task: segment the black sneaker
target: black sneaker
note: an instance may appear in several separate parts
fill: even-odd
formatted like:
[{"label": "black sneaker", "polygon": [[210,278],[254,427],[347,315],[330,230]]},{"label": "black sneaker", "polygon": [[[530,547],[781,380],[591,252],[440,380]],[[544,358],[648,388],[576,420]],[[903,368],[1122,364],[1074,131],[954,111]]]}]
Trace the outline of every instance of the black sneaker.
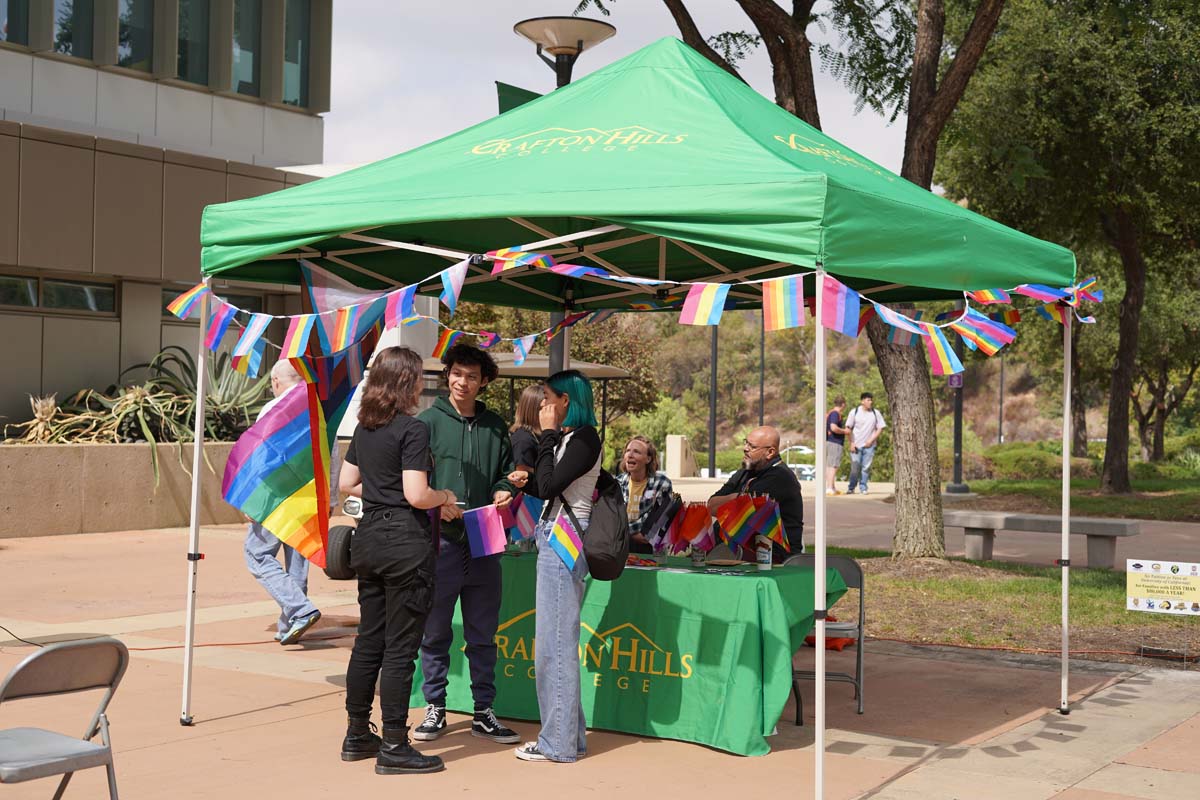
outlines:
[{"label": "black sneaker", "polygon": [[422,723],[413,731],[412,738],[418,741],[433,741],[440,737],[446,728],[446,711],[444,706],[437,706],[429,703],[426,708],[426,712]]},{"label": "black sneaker", "polygon": [[493,709],[489,707],[481,711],[476,711],[472,724],[472,736],[483,738],[501,744],[513,744],[520,741],[519,734],[500,723],[495,716]]}]

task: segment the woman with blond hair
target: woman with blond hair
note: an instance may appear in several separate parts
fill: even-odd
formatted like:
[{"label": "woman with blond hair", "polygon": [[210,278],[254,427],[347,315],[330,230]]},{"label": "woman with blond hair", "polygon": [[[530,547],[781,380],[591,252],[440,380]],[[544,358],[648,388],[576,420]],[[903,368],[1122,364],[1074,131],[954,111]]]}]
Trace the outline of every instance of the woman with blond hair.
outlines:
[{"label": "woman with blond hair", "polygon": [[645,436],[635,435],[627,442],[620,461],[621,470],[617,478],[626,502],[630,532],[630,551],[637,553],[651,553],[654,549],[644,534],[643,528],[658,498],[673,493],[673,486],[668,476],[659,470],[658,452],[652,441]]}]

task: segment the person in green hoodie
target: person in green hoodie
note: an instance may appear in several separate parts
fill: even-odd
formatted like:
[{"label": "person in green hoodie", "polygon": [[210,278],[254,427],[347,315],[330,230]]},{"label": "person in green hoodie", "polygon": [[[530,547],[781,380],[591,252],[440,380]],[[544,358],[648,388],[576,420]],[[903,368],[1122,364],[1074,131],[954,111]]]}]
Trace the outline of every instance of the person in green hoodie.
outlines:
[{"label": "person in green hoodie", "polygon": [[446,729],[446,700],[454,608],[461,597],[463,629],[474,704],[472,735],[499,743],[517,743],[520,735],[500,723],[494,716],[496,648],[495,641],[501,601],[501,574],[500,555],[472,558],[462,520],[462,511],[492,503],[499,505],[510,501],[513,488],[506,477],[514,468],[507,423],[477,399],[479,392],[499,375],[496,363],[486,351],[461,342],[449,348],[443,356],[443,378],[449,391],[448,398],[439,397],[432,406],[418,416],[429,428],[434,467],[431,486],[452,491],[462,504],[453,509],[443,509],[433,606],[427,619],[421,650],[421,662],[424,678],[423,691],[427,706],[424,720],[412,733],[416,741],[433,741]]}]

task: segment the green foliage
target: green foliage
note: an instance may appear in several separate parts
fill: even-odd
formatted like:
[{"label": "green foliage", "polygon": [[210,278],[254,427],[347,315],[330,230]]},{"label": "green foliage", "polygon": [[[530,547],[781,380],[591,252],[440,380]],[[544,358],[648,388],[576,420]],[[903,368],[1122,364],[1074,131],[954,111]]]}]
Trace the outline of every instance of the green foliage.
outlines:
[{"label": "green foliage", "polygon": [[[962,447],[963,477],[966,481],[987,477],[988,467],[984,454],[984,449],[980,438],[964,419]],[[941,476],[944,482],[952,480],[954,459],[953,436],[953,415],[946,415],[939,420],[937,430],[938,454]]]},{"label": "green foliage", "polygon": [[1014,448],[994,453],[989,452],[986,457],[990,474],[998,479],[1047,479],[1061,476],[1061,457],[1038,448]]},{"label": "green foliage", "polygon": [[728,31],[708,38],[708,44],[732,66],[736,66],[756,49],[762,42],[761,36],[744,31]]}]

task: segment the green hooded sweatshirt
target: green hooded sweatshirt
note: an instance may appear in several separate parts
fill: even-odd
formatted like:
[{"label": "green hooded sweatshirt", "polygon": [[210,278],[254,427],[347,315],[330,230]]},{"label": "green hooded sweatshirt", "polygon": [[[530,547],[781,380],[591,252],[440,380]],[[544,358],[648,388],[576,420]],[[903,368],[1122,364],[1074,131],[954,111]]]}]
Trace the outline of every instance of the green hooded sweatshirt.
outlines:
[{"label": "green hooded sweatshirt", "polygon": [[[492,503],[494,492],[515,490],[506,477],[514,468],[511,446],[507,425],[499,415],[487,409],[484,403],[476,401],[475,417],[468,419],[460,415],[447,398],[439,396],[431,407],[418,415],[428,425],[434,469],[431,485],[437,489],[447,489],[454,493],[465,509],[475,508]],[[442,524],[441,531],[444,538],[458,543],[466,538],[461,520]]]}]

